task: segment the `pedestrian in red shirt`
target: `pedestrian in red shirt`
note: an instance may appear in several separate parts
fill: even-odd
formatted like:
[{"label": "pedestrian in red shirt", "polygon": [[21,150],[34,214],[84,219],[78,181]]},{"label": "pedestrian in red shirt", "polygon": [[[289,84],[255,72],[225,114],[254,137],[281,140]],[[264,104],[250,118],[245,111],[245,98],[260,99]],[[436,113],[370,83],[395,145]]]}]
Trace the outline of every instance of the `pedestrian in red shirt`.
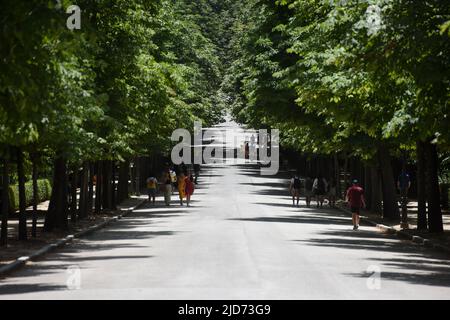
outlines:
[{"label": "pedestrian in red shirt", "polygon": [[365,207],[364,192],[364,191],[358,184],[358,180],[353,180],[353,185],[347,190],[346,197],[347,202],[348,202],[351,209],[352,214],[353,230],[357,230],[359,228],[360,214],[360,209]]}]

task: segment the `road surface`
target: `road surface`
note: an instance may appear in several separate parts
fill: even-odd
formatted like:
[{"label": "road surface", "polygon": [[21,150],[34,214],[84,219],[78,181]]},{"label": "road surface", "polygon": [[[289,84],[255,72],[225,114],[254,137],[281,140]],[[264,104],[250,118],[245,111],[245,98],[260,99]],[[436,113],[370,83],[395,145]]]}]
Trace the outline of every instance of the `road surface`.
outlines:
[{"label": "road surface", "polygon": [[0,281],[0,299],[448,299],[450,295],[450,256],[379,233],[374,227],[362,226],[359,231],[353,231],[350,217],[336,210],[328,209],[306,208],[303,200],[300,207],[293,207],[287,192],[288,175],[263,177],[255,166],[218,164],[205,167],[200,178],[200,185],[194,194],[192,207],[180,207],[174,200],[170,208],[165,207],[161,195],[156,206],[146,205],[120,221],[49,255]]},{"label": "road surface", "polygon": [[[378,233],[373,227],[363,226],[360,231],[352,231],[350,217],[337,211],[327,209],[305,208],[304,203],[298,208],[292,206],[286,192],[286,181],[278,177],[261,177],[258,170],[251,166],[233,166],[218,165],[205,168],[192,208],[180,207],[175,204],[169,208],[163,207],[161,197],[156,207],[146,206],[111,226],[55,252],[0,281],[0,299],[417,299],[445,299],[450,297],[450,268],[448,256]],[[381,272],[379,282],[377,271]]]}]

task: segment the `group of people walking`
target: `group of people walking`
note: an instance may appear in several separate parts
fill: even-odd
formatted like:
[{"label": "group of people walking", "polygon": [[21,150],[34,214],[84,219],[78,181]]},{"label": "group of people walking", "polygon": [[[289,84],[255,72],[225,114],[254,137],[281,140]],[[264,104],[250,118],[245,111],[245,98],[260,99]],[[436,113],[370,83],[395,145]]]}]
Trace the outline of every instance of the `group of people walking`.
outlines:
[{"label": "group of people walking", "polygon": [[195,190],[195,186],[198,182],[198,178],[200,173],[200,165],[194,165],[193,168],[189,168],[183,163],[179,166],[175,166],[171,167],[167,165],[163,172],[159,182],[157,178],[152,174],[147,180],[148,201],[154,205],[155,205],[157,195],[159,190],[163,193],[165,205],[170,206],[171,202],[171,198],[176,189],[178,192],[180,205],[183,206],[186,198],[186,205],[190,206],[192,196]]},{"label": "group of people walking", "polygon": [[293,206],[299,205],[300,197],[300,192],[303,184],[304,193],[307,207],[310,207],[312,199],[315,198],[317,203],[317,207],[323,207],[324,202],[327,197],[330,206],[333,207],[335,206],[337,194],[336,183],[334,179],[331,179],[329,183],[321,174],[314,178],[308,175],[305,179],[303,183],[298,174],[296,174],[291,180],[289,189],[292,195]]},{"label": "group of people walking", "polygon": [[[311,207],[311,202],[314,197],[317,204],[317,208],[322,208],[326,198],[331,208],[336,206],[337,192],[337,184],[335,179],[330,179],[329,183],[320,173],[317,177],[308,176],[302,181],[299,175],[297,174],[291,179],[289,189],[292,196],[292,201],[294,206],[299,206],[301,190],[302,188],[304,190],[304,194],[307,208]],[[365,207],[364,190],[359,185],[358,180],[354,179],[350,187],[346,190],[346,200],[352,212],[353,230],[357,230],[359,227],[360,209]]]}]

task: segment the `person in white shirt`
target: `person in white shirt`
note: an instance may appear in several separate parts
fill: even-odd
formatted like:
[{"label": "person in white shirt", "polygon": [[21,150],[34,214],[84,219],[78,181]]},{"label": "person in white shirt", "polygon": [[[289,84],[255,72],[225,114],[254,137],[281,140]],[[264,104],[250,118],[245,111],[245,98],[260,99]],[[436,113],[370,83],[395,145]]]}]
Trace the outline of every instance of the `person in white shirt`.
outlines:
[{"label": "person in white shirt", "polygon": [[328,186],[328,184],[325,178],[324,179],[320,173],[317,178],[314,180],[313,187],[314,193],[316,197],[317,205],[317,207],[322,207]]}]

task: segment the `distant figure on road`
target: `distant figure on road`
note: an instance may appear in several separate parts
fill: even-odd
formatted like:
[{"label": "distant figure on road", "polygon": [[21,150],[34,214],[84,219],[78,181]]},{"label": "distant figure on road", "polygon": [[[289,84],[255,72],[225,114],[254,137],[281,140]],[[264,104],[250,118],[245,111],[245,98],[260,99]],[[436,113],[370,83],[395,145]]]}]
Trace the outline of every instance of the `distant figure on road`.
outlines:
[{"label": "distant figure on road", "polygon": [[191,197],[194,192],[195,187],[194,182],[194,178],[192,174],[189,174],[185,179],[185,187],[186,201],[188,208],[190,205],[190,203]]},{"label": "distant figure on road", "polygon": [[182,173],[177,177],[178,183],[178,188],[180,203],[181,206],[183,206],[183,200],[186,196],[185,188],[186,186],[186,175],[183,173]]},{"label": "distant figure on road", "polygon": [[[292,196],[293,205],[295,206],[295,203],[298,207],[299,206],[300,194],[301,182],[300,178],[298,174],[295,174],[293,178],[291,180],[289,189]],[[296,204],[295,202],[296,200]]]},{"label": "distant figure on road", "polygon": [[314,193],[316,197],[317,205],[317,207],[322,207],[323,205],[325,195],[328,187],[326,179],[320,174],[319,174],[317,178],[314,180],[313,187]]},{"label": "distant figure on road", "polygon": [[249,159],[249,155],[250,151],[249,143],[247,141],[245,144],[245,159]]},{"label": "distant figure on road", "polygon": [[313,180],[311,176],[307,176],[305,180],[305,192],[306,204],[309,209],[311,202],[311,200],[314,194],[313,189]]},{"label": "distant figure on road", "polygon": [[163,188],[164,198],[166,206],[169,206],[171,201],[172,187],[172,183],[171,172],[169,168],[163,173],[163,184],[164,182]]},{"label": "distant figure on road", "polygon": [[185,177],[186,175],[187,177],[188,171],[186,164],[183,162],[182,161],[180,168],[181,172],[177,173],[180,174],[182,173]]},{"label": "distant figure on road", "polygon": [[152,202],[154,206],[157,192],[158,181],[157,180],[152,173],[145,183],[147,183],[148,201],[148,202]]},{"label": "distant figure on road", "polygon": [[408,228],[408,221],[407,223],[408,217],[407,207],[408,203],[408,192],[411,185],[411,179],[409,175],[406,170],[406,166],[407,165],[403,164],[401,173],[400,174],[397,181],[397,186],[400,192],[400,203],[402,210],[401,218],[402,222],[402,228]]},{"label": "distant figure on road", "polygon": [[406,168],[403,164],[403,167],[397,181],[397,186],[400,192],[401,199],[401,203],[406,205],[408,201],[408,192],[411,185],[411,180],[409,175],[406,170]]},{"label": "distant figure on road", "polygon": [[198,184],[198,180],[200,173],[200,164],[194,164],[194,169],[195,181],[194,179],[195,184]]},{"label": "distant figure on road", "polygon": [[337,196],[337,186],[336,182],[334,178],[331,178],[330,181],[328,188],[328,195],[329,203],[330,207],[335,207],[336,200]]},{"label": "distant figure on road", "polygon": [[358,180],[355,179],[352,186],[347,190],[346,195],[346,200],[349,204],[352,214],[353,230],[358,230],[359,226],[360,216],[360,209],[365,207],[364,191],[358,184]]}]

